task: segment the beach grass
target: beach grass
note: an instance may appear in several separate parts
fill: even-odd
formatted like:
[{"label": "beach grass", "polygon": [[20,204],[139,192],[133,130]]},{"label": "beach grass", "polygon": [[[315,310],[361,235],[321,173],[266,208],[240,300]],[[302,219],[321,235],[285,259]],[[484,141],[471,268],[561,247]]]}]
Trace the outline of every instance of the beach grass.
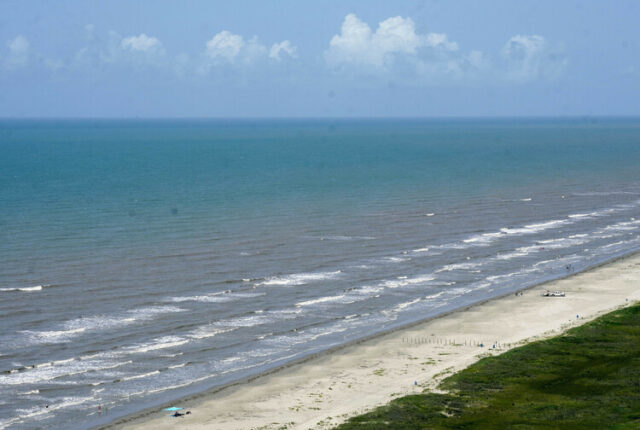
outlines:
[{"label": "beach grass", "polygon": [[511,350],[501,355],[484,358],[464,370],[445,379],[439,386],[439,391],[401,397],[368,413],[351,418],[337,428],[341,430],[390,428],[401,429],[640,429],[640,304],[606,314],[593,321],[572,329],[557,337],[528,344]]}]

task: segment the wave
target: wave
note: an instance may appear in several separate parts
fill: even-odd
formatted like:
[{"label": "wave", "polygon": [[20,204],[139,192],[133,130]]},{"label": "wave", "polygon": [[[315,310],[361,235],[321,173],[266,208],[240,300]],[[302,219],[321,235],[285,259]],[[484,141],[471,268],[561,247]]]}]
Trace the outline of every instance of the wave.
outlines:
[{"label": "wave", "polygon": [[463,270],[467,270],[476,268],[482,266],[483,262],[468,262],[464,263],[457,263],[446,265],[434,271],[434,273],[439,273],[447,271]]},{"label": "wave", "polygon": [[[252,327],[271,323],[277,321],[297,318],[302,311],[299,309],[279,309],[281,310],[264,311],[260,310],[248,315],[240,316],[228,319],[217,321],[197,329],[201,335],[208,333],[212,333],[216,330],[224,330],[211,335],[214,335],[240,328]],[[212,337],[210,336],[201,336],[204,337]],[[196,333],[197,331],[191,332]]]},{"label": "wave", "polygon": [[494,232],[490,233],[484,233],[472,236],[466,239],[463,239],[462,243],[471,244],[476,243],[482,245],[487,245],[494,241],[497,238],[503,236],[503,232]]},{"label": "wave", "polygon": [[120,378],[112,382],[123,382],[131,380],[141,379],[149,377],[155,375],[160,374],[160,370],[157,370],[146,373],[134,375]]},{"label": "wave", "polygon": [[395,306],[394,309],[400,311],[408,307],[418,303],[423,300],[420,298],[419,298],[406,302],[401,303]]},{"label": "wave", "polygon": [[432,300],[437,298],[440,297],[445,294],[445,291],[440,291],[440,292],[433,294],[425,296],[424,297],[425,300]]},{"label": "wave", "polygon": [[569,220],[563,219],[565,220],[552,220],[540,223],[525,225],[524,227],[516,228],[503,228],[499,231],[510,235],[515,234],[520,235],[529,234],[533,234],[565,225],[569,223]]},{"label": "wave", "polygon": [[38,286],[26,287],[16,287],[0,288],[0,292],[31,292],[42,291],[44,287],[45,288],[50,286],[48,285],[36,285]]},{"label": "wave", "polygon": [[[460,242],[449,243],[441,245],[432,246],[431,248],[448,249],[465,249],[476,246],[488,246],[497,240],[511,236],[530,235],[572,224],[587,219],[604,216],[636,207],[640,204],[640,200],[629,204],[617,205],[611,208],[600,209],[594,212],[570,214],[564,219],[558,219],[535,223],[525,225],[521,227],[503,227],[498,231],[476,234],[468,237]],[[427,252],[427,248],[421,249],[412,252]]]},{"label": "wave", "polygon": [[23,335],[27,344],[54,343],[61,343],[68,342],[73,338],[87,332],[105,330],[110,330],[123,327],[128,325],[151,320],[158,316],[170,313],[187,311],[185,309],[173,306],[151,306],[128,311],[122,314],[109,316],[103,315],[99,315],[88,317],[83,317],[62,323],[60,329],[40,331],[25,330],[18,332]]},{"label": "wave", "polygon": [[5,385],[9,386],[13,385],[36,384],[40,385],[53,382],[54,380],[80,374],[84,374],[90,372],[94,373],[100,371],[109,370],[129,364],[133,362],[132,360],[122,361],[114,361],[118,354],[102,353],[88,359],[76,358],[72,358],[55,362],[45,363],[28,367],[22,367],[18,369],[13,369],[4,374],[0,375],[0,386]]},{"label": "wave", "polygon": [[495,285],[497,283],[503,280],[512,278],[528,274],[534,272],[538,271],[539,269],[532,267],[524,268],[521,270],[513,272],[491,276],[486,277],[485,279]]},{"label": "wave", "polygon": [[230,331],[233,329],[223,329],[217,326],[208,325],[199,327],[192,331],[187,334],[186,336],[193,339],[203,339],[213,337],[219,334],[225,333]]},{"label": "wave", "polygon": [[389,257],[386,257],[382,259],[389,262],[397,263],[411,260],[411,258],[407,257],[398,257],[393,256]]},{"label": "wave", "polygon": [[133,353],[137,354],[142,353],[164,349],[172,348],[186,344],[189,340],[183,337],[173,336],[162,336],[164,337],[157,338],[148,343],[144,343],[123,348],[123,352],[129,353]]},{"label": "wave", "polygon": [[595,192],[574,192],[573,195],[576,196],[599,196],[620,195],[635,195],[640,194],[640,193],[636,192],[624,191],[613,191],[601,192],[597,192],[593,191]]},{"label": "wave", "polygon": [[601,229],[601,231],[630,231],[637,230],[640,226],[640,220],[631,219],[630,221],[619,222],[615,224],[609,225]]},{"label": "wave", "polygon": [[380,287],[370,287],[366,286],[364,287],[348,289],[342,294],[321,297],[296,303],[296,307],[304,307],[316,305],[332,304],[336,303],[341,304],[349,304],[369,299],[378,293],[384,288]]},{"label": "wave", "polygon": [[380,285],[384,287],[393,289],[412,285],[425,284],[436,279],[434,276],[430,274],[427,275],[421,275],[411,278],[404,276],[399,277],[394,280],[386,280],[381,282]]},{"label": "wave", "polygon": [[29,419],[31,420],[38,421],[54,417],[53,411],[61,409],[77,409],[77,406],[83,405],[89,402],[95,402],[94,397],[65,397],[61,398],[51,399],[47,408],[43,408],[42,406],[38,406],[31,408],[19,408],[14,411],[19,415],[8,419],[0,421],[0,429],[4,429],[16,424],[22,423]]},{"label": "wave", "polygon": [[[377,238],[370,236],[357,236],[337,235],[333,235],[329,236],[323,236],[318,238],[322,241],[327,240],[340,241],[363,240],[374,240]],[[316,239],[319,237],[313,237],[312,238]]]},{"label": "wave", "polygon": [[324,280],[333,279],[339,276],[342,272],[338,270],[331,272],[316,272],[293,274],[284,276],[267,278],[266,280],[255,285],[259,286],[294,286],[303,285],[312,282],[316,282]]},{"label": "wave", "polygon": [[423,253],[428,252],[430,248],[428,247],[422,247],[424,248],[420,248],[412,250],[413,253]]},{"label": "wave", "polygon": [[[325,303],[330,302],[345,302],[345,297],[344,293],[339,295],[322,297],[315,299],[300,302],[296,303],[296,306],[301,307],[308,306]],[[346,303],[352,303],[347,301]]]},{"label": "wave", "polygon": [[178,303],[192,301],[204,303],[224,303],[239,300],[243,298],[252,298],[266,295],[263,293],[233,293],[226,292],[222,293],[217,293],[204,295],[188,296],[182,296],[170,297],[164,300]]}]

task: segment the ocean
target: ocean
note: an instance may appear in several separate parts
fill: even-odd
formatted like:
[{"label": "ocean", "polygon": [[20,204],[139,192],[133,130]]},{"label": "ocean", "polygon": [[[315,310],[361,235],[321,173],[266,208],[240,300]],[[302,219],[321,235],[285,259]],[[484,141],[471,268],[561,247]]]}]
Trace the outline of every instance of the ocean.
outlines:
[{"label": "ocean", "polygon": [[640,119],[629,118],[535,119],[197,120],[0,120],[0,429],[85,429],[176,398],[233,382],[318,352],[548,280],[563,277],[640,249]]}]

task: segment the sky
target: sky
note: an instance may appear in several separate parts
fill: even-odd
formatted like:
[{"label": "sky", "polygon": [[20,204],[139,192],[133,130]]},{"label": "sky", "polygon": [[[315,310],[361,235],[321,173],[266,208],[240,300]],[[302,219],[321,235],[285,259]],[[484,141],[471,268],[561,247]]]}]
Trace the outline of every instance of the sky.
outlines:
[{"label": "sky", "polygon": [[279,1],[67,0],[0,0],[0,117],[113,117],[117,118],[212,117],[236,118],[281,117],[444,117],[529,116],[640,116],[640,2],[635,0],[495,1],[387,1],[369,0]]}]

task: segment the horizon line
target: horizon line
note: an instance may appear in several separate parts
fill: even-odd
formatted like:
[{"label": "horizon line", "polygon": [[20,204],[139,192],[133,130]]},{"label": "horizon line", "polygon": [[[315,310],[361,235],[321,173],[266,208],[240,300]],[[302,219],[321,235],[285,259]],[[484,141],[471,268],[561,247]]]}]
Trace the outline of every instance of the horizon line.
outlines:
[{"label": "horizon line", "polygon": [[0,121],[13,120],[221,120],[225,121],[236,120],[404,120],[453,120],[460,119],[464,120],[485,119],[577,119],[585,120],[596,119],[640,119],[640,114],[621,114],[617,115],[603,114],[594,115],[588,114],[577,114],[573,115],[477,115],[461,116],[454,115],[446,116],[244,116],[232,116],[228,117],[220,116],[0,116]]}]

